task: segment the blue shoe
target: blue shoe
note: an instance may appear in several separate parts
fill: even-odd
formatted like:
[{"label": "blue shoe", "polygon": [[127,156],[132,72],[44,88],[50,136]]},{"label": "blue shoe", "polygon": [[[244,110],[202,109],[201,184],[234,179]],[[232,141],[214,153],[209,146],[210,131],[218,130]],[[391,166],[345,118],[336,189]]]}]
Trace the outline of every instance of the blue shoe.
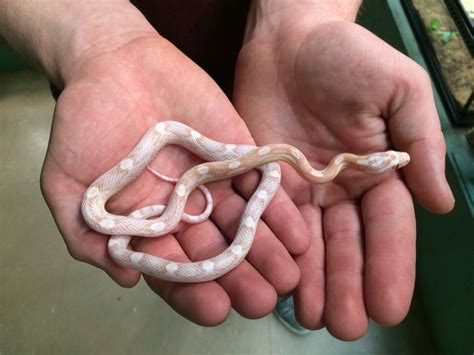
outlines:
[{"label": "blue shoe", "polygon": [[296,334],[301,335],[309,334],[312,331],[307,329],[300,325],[296,319],[294,309],[293,296],[286,296],[284,297],[279,297],[275,308],[273,311],[273,313],[282,324],[292,332]]}]

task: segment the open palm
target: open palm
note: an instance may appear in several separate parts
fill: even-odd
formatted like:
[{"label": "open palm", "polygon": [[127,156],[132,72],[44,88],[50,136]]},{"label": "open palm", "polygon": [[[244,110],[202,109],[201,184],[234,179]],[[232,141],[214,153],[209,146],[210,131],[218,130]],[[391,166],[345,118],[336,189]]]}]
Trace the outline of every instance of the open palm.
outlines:
[{"label": "open palm", "polygon": [[[347,171],[333,182],[313,187],[302,179],[288,166],[283,167],[282,187],[298,208],[290,212],[302,215],[309,232],[312,244],[305,254],[294,257],[301,271],[301,281],[294,293],[296,314],[302,325],[314,329],[326,326],[333,335],[343,339],[354,339],[365,333],[369,317],[385,325],[396,324],[405,316],[411,300],[415,276],[415,219],[410,190],[425,207],[438,212],[449,211],[453,202],[444,175],[444,144],[427,76],[416,64],[362,28],[352,23],[338,21],[317,25],[309,25],[300,19],[300,25],[290,25],[276,34],[255,35],[246,42],[239,55],[234,92],[234,104],[245,121],[258,145],[284,141],[297,146],[315,167],[323,167],[335,155],[342,152],[365,153],[393,148],[410,152],[412,163],[404,170],[403,179],[397,172],[375,177]],[[293,236],[280,236],[289,240]]]},{"label": "open palm", "polygon": [[[137,272],[119,267],[108,257],[106,248],[107,237],[90,229],[81,218],[80,204],[84,191],[97,177],[105,172],[130,151],[147,130],[161,120],[178,120],[212,138],[223,142],[248,144],[253,142],[244,124],[225,95],[206,74],[167,41],[157,35],[135,39],[118,48],[88,59],[76,69],[57,102],[51,139],[42,174],[42,189],[70,252],[75,258],[102,268],[121,285],[131,287],[138,281],[140,276]],[[177,311],[196,323],[207,325],[216,325],[226,318],[231,306],[246,317],[259,317],[271,312],[276,300],[276,293],[294,288],[299,278],[298,268],[282,244],[268,233],[257,232],[256,248],[273,238],[274,242],[268,247],[273,254],[281,256],[278,266],[270,256],[254,257],[254,250],[239,267],[215,282],[196,284],[178,284],[145,277],[149,285]],[[216,208],[211,221],[189,226],[181,225],[174,234],[160,238],[136,240],[133,248],[174,260],[199,260],[218,254],[227,246],[225,236],[233,236],[238,219],[246,201],[235,192],[230,181],[224,181],[210,186]],[[157,180],[152,174],[145,172],[109,202],[108,209],[119,214],[127,214],[140,207],[165,202],[173,186]],[[183,149],[167,146],[152,166],[168,176],[179,176],[198,159]],[[204,199],[196,192],[187,207],[187,212],[199,214],[204,206]],[[273,275],[282,267],[290,271],[284,279]]]}]

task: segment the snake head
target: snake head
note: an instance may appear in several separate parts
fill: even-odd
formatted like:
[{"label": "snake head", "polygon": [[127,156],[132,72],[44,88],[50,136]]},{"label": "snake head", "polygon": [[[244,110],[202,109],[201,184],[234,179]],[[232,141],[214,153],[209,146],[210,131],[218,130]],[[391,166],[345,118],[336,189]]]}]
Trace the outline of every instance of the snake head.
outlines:
[{"label": "snake head", "polygon": [[401,152],[390,150],[390,151],[374,153],[367,156],[357,161],[357,164],[364,168],[365,171],[369,173],[374,174],[382,173],[387,171],[401,168],[405,166],[410,162],[410,158],[409,154],[405,152]]},{"label": "snake head", "polygon": [[398,163],[394,168],[394,169],[398,169],[403,167],[409,164],[410,160],[410,156],[408,153],[404,152],[391,151],[396,154],[397,154],[399,158],[399,162]]}]

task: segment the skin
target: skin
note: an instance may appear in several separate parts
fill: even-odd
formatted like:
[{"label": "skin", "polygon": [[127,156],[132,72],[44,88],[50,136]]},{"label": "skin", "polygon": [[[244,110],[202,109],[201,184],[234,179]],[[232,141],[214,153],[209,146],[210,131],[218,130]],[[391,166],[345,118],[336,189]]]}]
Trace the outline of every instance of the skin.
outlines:
[{"label": "skin", "polygon": [[[89,25],[94,31],[94,41],[83,40],[89,36],[83,30],[81,42],[90,44],[87,48],[82,48],[74,59],[61,65],[59,85],[63,82],[64,87],[56,105],[50,141],[41,176],[42,191],[72,257],[102,269],[121,286],[132,287],[140,280],[139,272],[122,268],[113,263],[106,250],[107,237],[92,230],[85,224],[80,214],[80,202],[86,188],[97,178],[131,150],[146,130],[160,120],[179,120],[209,137],[224,142],[243,144],[254,144],[246,126],[227,97],[208,75],[150,27],[142,15],[127,3],[118,3],[102,11],[116,14],[114,28],[131,23],[137,24],[132,36],[127,32],[111,36],[107,27],[103,41],[97,39],[96,28],[105,25],[96,23],[97,15],[97,8]],[[253,248],[248,257],[239,267],[215,282],[196,284],[185,284],[166,282],[143,275],[150,288],[166,301],[174,310],[195,323],[207,326],[216,325],[224,321],[232,307],[244,317],[258,318],[270,313],[275,306],[277,294],[290,292],[299,282],[299,269],[286,248],[271,231],[270,226],[260,222]],[[227,245],[226,239],[233,238],[238,220],[246,202],[234,189],[231,180],[208,185],[214,199],[215,209],[211,220],[195,225],[180,225],[173,234],[160,238],[135,240],[134,249],[178,261],[201,260],[220,253]],[[159,180],[146,172],[109,202],[107,207],[111,212],[125,215],[141,207],[166,201],[174,186]],[[184,149],[167,148],[152,166],[168,176],[178,176],[199,161]],[[199,214],[204,208],[204,198],[197,192],[185,209],[192,214]],[[303,252],[309,243],[304,241],[291,247],[294,252]],[[289,200],[281,190],[273,203]],[[285,221],[275,221],[272,228],[277,228]]]},{"label": "skin", "polygon": [[[424,206],[435,212],[447,212],[454,203],[444,178],[444,146],[426,75],[418,67],[369,33],[337,18],[358,7],[357,1],[316,2],[310,8],[292,6],[276,0],[268,3],[283,6],[254,19],[251,12],[245,45],[239,55],[233,104],[207,74],[162,37],[131,4],[122,0],[92,3],[48,1],[48,5],[31,0],[16,2],[0,0],[0,38],[42,69],[61,93],[56,105],[50,141],[41,176],[41,189],[72,257],[103,269],[120,285],[131,288],[141,278],[137,272],[120,268],[111,261],[106,250],[107,237],[88,229],[78,212],[83,193],[87,186],[126,154],[148,128],[160,120],[179,120],[210,137],[223,142],[243,144],[285,142],[298,146],[318,169],[335,154],[344,151],[359,153],[391,147],[410,152],[412,160],[403,175],[367,178],[349,173],[326,186],[309,186],[284,165],[283,186],[260,221],[254,244],[246,262],[217,281],[199,284],[177,284],[144,277],[149,286],[176,311],[195,323],[208,326],[224,322],[231,308],[247,318],[260,318],[273,310],[277,294],[295,293],[297,316],[304,326],[315,329],[325,325],[334,336],[351,340],[365,333],[368,316],[385,325],[399,323],[408,308],[414,283],[415,235],[413,208],[408,188]],[[179,261],[204,259],[221,251],[234,234],[237,221],[256,178],[252,175],[209,185],[216,206],[210,220],[197,225],[180,225],[174,234],[156,239],[136,239],[134,249]],[[146,173],[116,196],[107,207],[114,213],[126,214],[140,207],[164,201],[173,187]],[[167,149],[152,166],[168,176],[179,176],[198,160],[183,150]],[[205,201],[197,192],[185,211],[195,214],[201,212]],[[325,21],[307,14],[325,14]]]},{"label": "skin", "polygon": [[[233,101],[258,145],[280,142],[292,144],[301,149],[314,166],[327,164],[329,158],[344,151],[359,152],[381,151],[392,148],[411,154],[411,163],[399,173],[376,177],[347,174],[325,185],[310,185],[284,165],[282,186],[297,208],[291,212],[304,219],[311,243],[308,251],[294,258],[301,272],[301,280],[293,294],[297,319],[310,330],[325,327],[337,338],[351,340],[361,337],[367,330],[369,317],[382,325],[390,326],[399,323],[408,312],[414,288],[416,253],[415,249],[416,225],[411,193],[427,209],[436,213],[445,213],[453,208],[454,200],[444,175],[445,146],[427,74],[412,61],[364,29],[351,22],[356,15],[333,12],[316,14],[311,6],[281,6],[278,10],[268,8],[255,8],[250,16],[246,42],[241,51],[237,67]],[[249,193],[245,186],[255,186],[255,177],[242,178],[240,187]],[[290,243],[296,236],[290,233],[280,233],[279,238]]]}]

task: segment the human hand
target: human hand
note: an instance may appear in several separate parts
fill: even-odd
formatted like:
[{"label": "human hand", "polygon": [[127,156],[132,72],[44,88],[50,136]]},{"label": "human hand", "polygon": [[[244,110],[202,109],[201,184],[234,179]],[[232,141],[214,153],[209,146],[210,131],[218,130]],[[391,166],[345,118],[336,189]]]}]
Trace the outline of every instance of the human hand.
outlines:
[{"label": "human hand", "polygon": [[[249,132],[225,95],[206,74],[149,26],[141,15],[128,4],[119,3],[105,12],[116,15],[102,17],[96,12],[87,27],[92,33],[82,33],[74,51],[79,51],[60,67],[64,88],[56,106],[51,137],[41,179],[42,190],[71,255],[76,259],[92,264],[104,270],[120,285],[130,287],[138,282],[140,273],[117,266],[107,254],[107,237],[92,230],[84,223],[79,210],[84,190],[100,175],[106,171],[130,151],[146,131],[160,120],[179,120],[207,136],[223,142],[253,144]],[[214,325],[224,321],[231,307],[244,316],[251,318],[260,317],[270,312],[275,305],[277,293],[287,292],[295,287],[299,279],[299,270],[289,254],[264,223],[259,223],[254,245],[246,260],[233,271],[214,282],[195,284],[182,284],[162,281],[145,275],[145,279],[152,289],[184,317],[203,325]],[[159,238],[134,240],[133,249],[178,261],[201,260],[219,253],[227,246],[225,237],[232,238],[245,203],[244,199],[236,193],[229,180],[209,185],[214,201],[215,209],[211,220],[195,225],[180,225],[173,234]],[[110,201],[107,208],[113,213],[125,215],[140,207],[165,201],[171,189],[169,184],[159,181],[151,174],[145,172]],[[180,176],[197,158],[181,149],[165,148],[152,166],[167,176]],[[197,193],[187,206],[187,212],[199,214],[204,204]],[[269,227],[278,230],[285,221],[276,220]],[[93,21],[111,18],[114,22],[113,26]],[[110,35],[110,27],[124,29],[122,33]],[[131,22],[134,26],[133,32],[126,29]],[[82,42],[88,44],[84,50],[79,50]],[[279,199],[285,199],[281,191]]]},{"label": "human hand", "polygon": [[[379,176],[364,176],[359,173],[345,172],[332,183],[312,187],[287,166],[283,166],[282,186],[295,204],[309,229],[311,240],[309,251],[295,257],[301,272],[301,280],[294,292],[296,316],[302,325],[313,330],[324,326],[336,337],[347,340],[358,338],[366,332],[369,317],[383,325],[395,325],[405,317],[411,301],[415,277],[415,218],[411,194],[426,208],[437,213],[445,213],[452,209],[454,201],[444,174],[445,145],[432,95],[429,77],[418,65],[364,29],[350,21],[355,15],[343,18],[329,8],[322,9],[318,1],[284,6],[268,11],[256,1],[251,9],[246,39],[238,59],[234,92],[234,105],[245,121],[258,145],[280,142],[292,144],[299,148],[315,167],[323,167],[335,155],[342,152],[365,153],[390,149],[406,151],[411,155],[411,163],[400,172],[394,172]],[[284,240],[292,239],[290,235],[277,235]],[[243,180],[248,187],[251,178]],[[271,3],[276,6],[285,1]]]}]

